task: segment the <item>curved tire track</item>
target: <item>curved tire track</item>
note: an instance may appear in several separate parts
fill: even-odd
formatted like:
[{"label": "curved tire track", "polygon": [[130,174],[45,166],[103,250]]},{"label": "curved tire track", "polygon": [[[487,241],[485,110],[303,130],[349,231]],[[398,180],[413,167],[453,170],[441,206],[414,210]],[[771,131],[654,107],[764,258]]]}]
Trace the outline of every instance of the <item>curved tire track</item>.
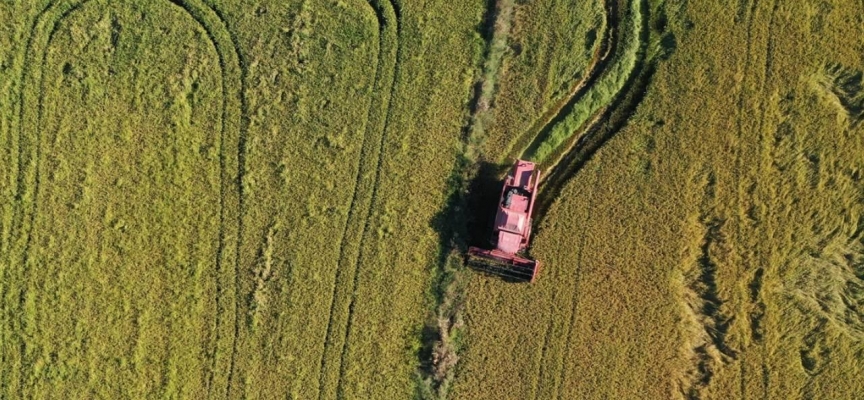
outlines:
[{"label": "curved tire track", "polygon": [[581,129],[582,133],[573,135],[571,139],[573,143],[567,152],[559,157],[553,165],[544,166],[545,174],[535,206],[535,235],[542,230],[542,224],[548,210],[557,199],[562,189],[582,167],[603,146],[622,128],[641,102],[653,77],[656,66],[657,59],[647,59],[645,50],[648,44],[651,17],[649,8],[645,1],[639,1],[642,16],[642,26],[639,32],[640,57],[636,60],[636,64],[620,91],[615,95],[610,103],[596,112]]},{"label": "curved tire track", "polygon": [[[167,0],[182,9],[206,31],[209,40],[218,54],[221,73],[223,102],[220,138],[220,225],[218,249],[215,258],[217,273],[215,344],[211,355],[213,362],[207,384],[208,393],[212,396],[214,374],[219,369],[217,363],[219,357],[221,314],[225,287],[219,276],[225,273],[224,265],[235,265],[232,273],[236,278],[238,266],[236,259],[239,243],[233,253],[225,249],[228,237],[234,236],[239,241],[240,217],[243,169],[237,162],[243,159],[245,135],[240,118],[247,119],[242,87],[245,73],[240,63],[239,46],[228,30],[226,22],[211,8],[198,0]],[[73,12],[92,0],[72,0],[51,3],[36,16],[24,52],[24,61],[20,81],[18,129],[18,156],[19,164],[16,193],[17,206],[13,215],[11,238],[18,238],[9,254],[21,254],[19,282],[26,280],[35,217],[38,211],[38,200],[40,180],[39,167],[41,155],[41,133],[39,125],[43,115],[43,99],[44,68],[48,47],[61,22]],[[23,396],[25,374],[19,370],[18,395]],[[230,391],[230,377],[234,362],[233,351],[229,362],[226,394]],[[27,91],[28,81],[38,82],[39,92],[35,95]],[[226,143],[237,143],[237,154],[226,153]],[[28,139],[24,128],[29,124],[35,133],[33,140]],[[26,343],[22,340],[19,346],[21,360],[25,359]],[[231,347],[236,350],[236,319]],[[231,88],[239,88],[234,97],[227,95]],[[18,293],[19,305],[25,293],[23,289]],[[235,279],[232,297],[236,298],[237,284]],[[208,19],[207,14],[216,15],[215,22]],[[8,365],[4,350],[2,364]],[[18,331],[22,330],[23,320],[19,320]],[[3,288],[5,300],[8,283]],[[36,110],[29,106],[37,103]],[[5,282],[11,282],[7,274]],[[25,156],[30,162],[24,164]],[[233,219],[237,225],[229,223]]]},{"label": "curved tire track", "polygon": [[[359,218],[358,213],[363,215],[363,210],[368,210],[371,200],[369,196],[361,194],[361,186],[364,176],[368,175],[371,166],[366,165],[364,161],[378,159],[377,147],[373,145],[371,120],[374,113],[374,101],[371,101],[367,112],[367,120],[360,154],[357,161],[357,170],[353,192],[348,214],[340,240],[339,255],[336,268],[336,274],[330,296],[331,302],[326,333],[322,346],[321,357],[319,361],[319,399],[323,398],[327,383],[327,373],[329,365],[327,361],[328,349],[335,346],[333,337],[336,323],[335,312],[340,299],[339,292],[340,282],[346,279],[343,274],[345,270],[343,266],[350,263],[349,259],[354,259],[348,255],[349,239],[353,238],[351,228],[359,222],[354,220]],[[382,68],[384,61],[385,33],[385,20],[381,13],[369,1],[367,4],[373,11],[377,23],[379,44],[373,84],[373,93],[377,92],[382,86]],[[389,99],[389,93],[385,95]]]},{"label": "curved tire track", "polygon": [[[358,283],[360,267],[364,257],[363,247],[361,247],[359,255],[355,263],[348,318],[344,336],[345,338],[340,357],[339,379],[337,385],[337,399],[345,398],[343,385],[346,366],[345,362],[348,350],[347,345],[353,322],[354,310],[356,298],[356,288]],[[399,62],[402,50],[402,44],[400,40],[401,32],[401,9],[396,0],[387,0],[393,13],[394,23],[396,31],[394,69],[391,86],[389,90],[391,100],[397,84],[401,66]],[[370,206],[375,203],[380,185],[381,177],[381,167],[383,159],[384,148],[388,137],[390,119],[392,115],[392,101],[388,101],[379,148],[375,171],[375,177]],[[370,223],[372,212],[372,206],[367,212],[361,238],[361,244],[365,239],[370,227]]]},{"label": "curved tire track", "polygon": [[[22,241],[26,243],[29,239],[22,236],[20,232],[23,228],[26,202],[22,198],[25,188],[25,171],[23,134],[23,125],[25,109],[24,102],[26,79],[30,72],[29,64],[29,57],[35,36],[44,17],[51,9],[54,4],[50,2],[44,9],[39,12],[33,21],[26,43],[19,81],[18,112],[18,120],[13,122],[9,132],[15,131],[16,125],[18,129],[17,144],[17,164],[15,194],[12,208],[13,213],[9,229],[9,240],[6,267],[3,274],[2,289],[0,296],[2,303],[3,322],[4,328],[0,330],[3,335],[3,347],[0,351],[0,361],[4,367],[0,376],[0,396],[4,396],[10,389],[8,385],[13,378],[8,377],[6,367],[11,364],[7,355],[10,340],[7,336],[7,327],[12,331],[21,331],[20,327],[13,323],[9,310],[10,303],[7,299],[12,281],[23,282],[23,277],[13,281],[11,276],[14,257],[13,254],[20,254],[24,257],[23,249],[18,249]],[[22,395],[21,390],[22,371],[18,370],[19,377],[14,380],[18,381],[17,389],[19,397]],[[23,288],[18,294],[16,299],[19,306],[22,304]],[[19,358],[24,354],[23,341],[17,351]],[[22,265],[26,264],[26,260],[17,266],[17,272],[23,274]],[[10,136],[15,137],[14,132]],[[17,322],[21,322],[20,317]]]},{"label": "curved tire track", "polygon": [[[382,93],[381,103],[382,117],[380,122],[373,124],[374,104],[370,105],[368,121],[358,168],[353,197],[340,246],[340,255],[332,294],[329,320],[320,363],[319,388],[318,399],[343,397],[343,378],[350,331],[352,325],[356,291],[363,252],[362,245],[369,227],[373,204],[376,198],[381,176],[380,171],[392,107],[392,99],[399,67],[398,60],[401,49],[399,41],[401,15],[398,6],[392,1],[369,0],[368,4],[374,12],[379,26],[379,61],[376,67],[375,88]],[[363,185],[364,178],[369,179],[372,173],[374,177],[371,185]],[[387,57],[392,57],[391,68],[386,68]],[[375,142],[369,132],[377,132],[379,137]],[[387,39],[391,39],[396,43],[390,43]],[[349,290],[339,290],[345,286]]]},{"label": "curved tire track", "polygon": [[[616,0],[606,0],[606,26],[601,43],[595,52],[594,60],[589,68],[590,72],[579,82],[575,85],[569,96],[560,102],[553,112],[541,118],[542,124],[538,129],[532,127],[528,132],[526,145],[515,145],[515,151],[510,151],[507,158],[516,158],[532,143],[545,131],[553,126],[556,120],[562,118],[562,114],[567,106],[577,102],[590,87],[589,83],[595,83],[607,68],[610,60],[609,55],[614,54],[619,43],[619,18]],[[532,398],[539,399],[541,394],[539,388],[539,384],[543,379],[546,368],[545,362],[555,321],[548,321],[538,365],[538,370],[534,375],[536,379],[532,387],[535,392]],[[578,269],[574,286],[578,286]],[[534,217],[538,219],[533,225],[539,225],[540,218]],[[525,136],[517,140],[525,142]],[[581,259],[582,249],[577,257]],[[535,213],[538,217],[543,214]],[[536,132],[533,136],[530,132]],[[553,298],[557,297],[553,292]],[[546,180],[545,173],[543,179]]]}]

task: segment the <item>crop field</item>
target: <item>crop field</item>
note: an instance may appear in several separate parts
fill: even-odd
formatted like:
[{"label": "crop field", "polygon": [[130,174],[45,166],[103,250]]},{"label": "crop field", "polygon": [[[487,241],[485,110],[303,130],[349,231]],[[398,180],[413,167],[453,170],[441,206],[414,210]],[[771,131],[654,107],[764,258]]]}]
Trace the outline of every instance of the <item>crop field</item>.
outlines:
[{"label": "crop field", "polygon": [[[864,29],[864,1],[529,0],[305,0],[241,2],[218,0],[8,0],[0,6],[0,398],[582,399],[605,398],[707,399],[750,398],[856,399],[864,392]],[[519,283],[475,271],[463,260],[467,245],[485,245],[502,177],[514,158],[532,159],[543,171],[529,255],[544,264],[536,283]]]}]

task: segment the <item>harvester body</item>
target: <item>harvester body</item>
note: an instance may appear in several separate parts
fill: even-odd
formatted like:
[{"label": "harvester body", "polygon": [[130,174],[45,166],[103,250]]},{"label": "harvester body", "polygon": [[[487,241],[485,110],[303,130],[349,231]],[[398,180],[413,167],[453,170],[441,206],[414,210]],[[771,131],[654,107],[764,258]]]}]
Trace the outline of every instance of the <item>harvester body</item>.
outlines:
[{"label": "harvester body", "polygon": [[535,164],[527,161],[517,160],[507,177],[503,185],[495,219],[491,241],[494,249],[490,250],[473,247],[469,247],[469,257],[486,261],[481,269],[500,275],[533,282],[540,268],[540,262],[519,256],[527,248],[530,240],[532,221],[532,214],[540,176]]}]

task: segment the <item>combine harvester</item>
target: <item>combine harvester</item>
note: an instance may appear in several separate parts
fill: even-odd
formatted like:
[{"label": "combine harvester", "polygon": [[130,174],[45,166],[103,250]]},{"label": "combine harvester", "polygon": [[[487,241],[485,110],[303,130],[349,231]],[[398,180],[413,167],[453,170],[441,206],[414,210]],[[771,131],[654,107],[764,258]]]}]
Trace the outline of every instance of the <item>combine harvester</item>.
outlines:
[{"label": "combine harvester", "polygon": [[540,177],[540,172],[532,162],[517,160],[513,168],[505,180],[496,214],[491,242],[494,249],[490,250],[469,247],[469,266],[482,271],[507,278],[523,281],[533,282],[540,270],[540,262],[518,256],[528,247],[531,232],[532,220],[531,218]]}]

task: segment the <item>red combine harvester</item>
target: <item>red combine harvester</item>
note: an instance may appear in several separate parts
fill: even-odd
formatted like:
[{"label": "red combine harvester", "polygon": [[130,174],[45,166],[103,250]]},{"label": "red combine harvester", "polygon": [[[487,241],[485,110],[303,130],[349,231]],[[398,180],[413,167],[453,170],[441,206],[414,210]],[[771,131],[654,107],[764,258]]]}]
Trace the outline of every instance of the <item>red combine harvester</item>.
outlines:
[{"label": "red combine harvester", "polygon": [[540,268],[540,262],[521,257],[518,254],[527,248],[531,234],[532,216],[540,173],[533,162],[518,160],[505,180],[496,214],[491,242],[495,248],[491,250],[470,247],[468,253],[471,266],[493,274],[525,281],[533,282]]}]

